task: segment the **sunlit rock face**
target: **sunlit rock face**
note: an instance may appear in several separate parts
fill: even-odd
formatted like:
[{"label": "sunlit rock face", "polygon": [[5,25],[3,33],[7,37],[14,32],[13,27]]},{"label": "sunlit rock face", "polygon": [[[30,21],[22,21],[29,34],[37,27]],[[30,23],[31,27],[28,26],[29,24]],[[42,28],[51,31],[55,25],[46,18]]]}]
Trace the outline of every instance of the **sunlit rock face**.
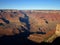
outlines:
[{"label": "sunlit rock face", "polygon": [[59,34],[60,30],[60,23],[59,25],[60,21],[60,11],[58,10],[0,10],[0,36],[9,36],[13,35],[11,36],[16,35],[21,34],[19,35],[24,34],[25,37],[26,35],[26,38],[35,42],[39,42],[39,43],[43,41],[47,41],[48,40],[49,41],[51,36],[53,36],[55,34],[59,36],[60,36],[60,32]]},{"label": "sunlit rock face", "polygon": [[60,24],[57,24],[56,28],[56,32],[55,32],[57,36],[60,36]]}]

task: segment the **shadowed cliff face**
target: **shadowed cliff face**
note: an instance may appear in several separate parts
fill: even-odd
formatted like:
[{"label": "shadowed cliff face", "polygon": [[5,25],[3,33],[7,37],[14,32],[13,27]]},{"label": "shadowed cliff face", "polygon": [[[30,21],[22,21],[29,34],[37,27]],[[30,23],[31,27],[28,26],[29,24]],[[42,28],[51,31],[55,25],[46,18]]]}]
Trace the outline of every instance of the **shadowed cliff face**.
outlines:
[{"label": "shadowed cliff face", "polygon": [[[54,35],[56,30],[56,25],[60,23],[59,19],[60,20],[60,11],[52,11],[52,10],[51,11],[46,11],[44,12],[44,11],[38,11],[37,9],[36,11],[31,11],[32,10],[24,11],[24,10],[0,10],[0,36],[3,36],[0,39],[5,42],[5,40],[8,40],[6,41],[7,44],[7,41],[10,41],[10,42],[8,42],[9,44],[10,42],[12,43],[13,42],[14,43],[14,41],[17,42],[17,44],[26,43],[27,44],[27,42],[31,42],[32,43],[31,41],[33,41],[33,42],[41,43],[42,42],[45,41],[46,43],[47,41],[51,41],[52,40],[52,36],[54,38],[55,35]],[[47,12],[49,12],[47,13]],[[23,40],[25,40],[23,41]],[[51,37],[51,38],[50,38]],[[10,39],[11,39],[11,40]],[[21,39],[22,39],[22,40]],[[13,41],[12,40],[13,40]],[[21,40],[21,41],[20,41]],[[11,42],[12,41],[12,42]],[[22,42],[21,41],[22,41]],[[34,43],[33,44],[34,44]]]},{"label": "shadowed cliff face", "polygon": [[[30,26],[29,17],[27,16],[28,15],[23,12],[24,18],[20,17],[19,18],[20,22],[25,23],[27,28],[27,32],[28,31],[30,30]],[[22,12],[22,11],[21,10],[21,12]]]},{"label": "shadowed cliff face", "polygon": [[0,26],[4,26],[4,24],[2,23],[0,23]]},{"label": "shadowed cliff face", "polygon": [[2,20],[7,24],[9,24],[9,21],[4,18],[1,18],[1,20]]}]

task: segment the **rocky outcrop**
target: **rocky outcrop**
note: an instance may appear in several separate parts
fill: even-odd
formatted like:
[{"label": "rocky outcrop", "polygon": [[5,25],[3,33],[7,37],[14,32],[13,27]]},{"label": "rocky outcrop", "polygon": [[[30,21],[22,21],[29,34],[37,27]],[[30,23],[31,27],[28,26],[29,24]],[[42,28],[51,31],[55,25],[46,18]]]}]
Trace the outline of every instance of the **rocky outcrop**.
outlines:
[{"label": "rocky outcrop", "polygon": [[55,34],[58,36],[60,36],[60,24],[57,24],[56,26],[56,30]]}]

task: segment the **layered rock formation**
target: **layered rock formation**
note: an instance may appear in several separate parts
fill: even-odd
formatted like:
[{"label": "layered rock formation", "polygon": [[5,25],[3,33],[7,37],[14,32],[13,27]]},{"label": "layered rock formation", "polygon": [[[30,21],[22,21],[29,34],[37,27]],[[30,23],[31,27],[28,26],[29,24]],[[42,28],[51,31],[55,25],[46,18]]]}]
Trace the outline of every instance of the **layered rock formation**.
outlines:
[{"label": "layered rock formation", "polygon": [[[52,39],[49,37],[53,37],[51,36],[56,37],[55,34],[55,32],[58,36],[60,34],[58,30],[60,30],[59,28],[60,24],[59,25],[60,21],[60,11],[58,10],[0,10],[0,36],[4,36],[5,35],[9,36],[19,34],[25,32],[26,32],[26,35],[29,34],[28,38],[27,36],[28,39],[38,43],[39,41],[39,43],[43,41],[44,41],[48,42],[52,40],[53,38]],[[57,26],[56,27],[56,25],[57,25]],[[57,33],[57,31],[58,31],[58,32]]]}]

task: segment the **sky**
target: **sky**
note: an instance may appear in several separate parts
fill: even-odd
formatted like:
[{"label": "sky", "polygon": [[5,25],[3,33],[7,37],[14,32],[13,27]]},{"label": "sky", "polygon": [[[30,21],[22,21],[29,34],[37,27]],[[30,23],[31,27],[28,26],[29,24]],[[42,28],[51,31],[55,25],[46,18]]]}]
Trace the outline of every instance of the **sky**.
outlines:
[{"label": "sky", "polygon": [[0,9],[12,9],[25,10],[60,10],[60,0],[0,0]]}]

